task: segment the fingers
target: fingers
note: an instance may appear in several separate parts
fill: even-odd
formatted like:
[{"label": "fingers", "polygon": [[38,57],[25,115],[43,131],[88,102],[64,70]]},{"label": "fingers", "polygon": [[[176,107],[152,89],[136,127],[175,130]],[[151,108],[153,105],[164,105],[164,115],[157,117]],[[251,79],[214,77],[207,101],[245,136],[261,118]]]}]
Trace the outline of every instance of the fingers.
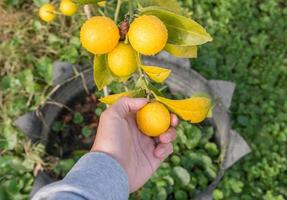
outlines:
[{"label": "fingers", "polygon": [[178,122],[178,119],[176,115],[175,114],[171,114],[171,125],[172,127],[171,127],[164,133],[160,135],[158,140],[160,141],[158,142],[165,143],[169,143],[176,139],[176,129],[174,127],[177,126]]},{"label": "fingers", "polygon": [[171,143],[163,144],[165,143],[161,143],[157,145],[154,151],[154,153],[155,157],[156,157],[162,161],[170,155],[173,151],[173,147]]},{"label": "fingers", "polygon": [[123,97],[120,99],[110,107],[110,109],[116,112],[119,116],[124,117],[129,113],[132,112],[134,112],[140,109],[141,108],[148,102],[147,99],[143,98],[135,98]]},{"label": "fingers", "polygon": [[176,115],[172,113],[171,116],[171,126],[175,127],[176,126],[178,125],[178,119]]},{"label": "fingers", "polygon": [[159,141],[162,143],[169,143],[176,139],[176,129],[172,127],[170,127],[167,131],[159,136]]}]

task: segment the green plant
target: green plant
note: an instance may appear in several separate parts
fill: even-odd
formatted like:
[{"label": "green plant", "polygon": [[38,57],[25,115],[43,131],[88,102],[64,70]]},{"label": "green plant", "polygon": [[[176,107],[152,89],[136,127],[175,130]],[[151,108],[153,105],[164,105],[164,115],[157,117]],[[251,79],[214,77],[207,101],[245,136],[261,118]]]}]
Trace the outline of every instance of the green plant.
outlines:
[{"label": "green plant", "polygon": [[184,4],[189,6],[194,14],[195,19],[209,25],[211,34],[215,37],[214,42],[204,46],[198,59],[192,61],[192,66],[207,77],[215,79],[233,80],[237,85],[231,109],[231,114],[233,125],[247,140],[251,145],[252,153],[228,171],[218,188],[223,192],[223,199],[238,199],[243,200],[256,199],[269,198],[273,199],[280,198],[286,198],[286,182],[283,177],[287,176],[286,161],[286,130],[287,124],[285,112],[286,108],[286,70],[286,49],[284,45],[287,41],[284,32],[286,28],[286,2],[273,0],[255,1],[226,1],[214,2],[206,0],[200,2],[185,0]]}]

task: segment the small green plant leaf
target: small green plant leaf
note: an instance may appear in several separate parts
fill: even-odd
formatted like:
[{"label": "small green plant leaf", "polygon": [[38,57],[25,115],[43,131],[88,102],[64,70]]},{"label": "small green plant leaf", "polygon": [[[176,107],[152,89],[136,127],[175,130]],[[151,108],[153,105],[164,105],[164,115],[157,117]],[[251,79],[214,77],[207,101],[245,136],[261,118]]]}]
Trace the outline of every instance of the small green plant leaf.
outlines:
[{"label": "small green plant leaf", "polygon": [[49,58],[45,56],[41,57],[41,58],[37,60],[36,66],[36,70],[37,74],[41,76],[46,82],[46,83],[51,85],[52,83],[52,60]]},{"label": "small green plant leaf", "polygon": [[182,200],[187,200],[188,198],[188,197],[187,193],[183,190],[177,190],[175,193],[175,199]]},{"label": "small green plant leaf", "polygon": [[81,124],[84,120],[84,119],[81,113],[77,112],[74,114],[73,121],[75,124]]},{"label": "small green plant leaf", "polygon": [[58,164],[57,164],[53,170],[55,173],[63,175],[63,176],[68,173],[68,171],[72,168],[75,163],[75,161],[71,158],[67,158],[69,159],[64,159],[60,160]]},{"label": "small green plant leaf", "polygon": [[59,121],[57,121],[53,123],[52,127],[52,131],[54,131],[56,133],[60,132],[62,130],[63,126],[63,124]]},{"label": "small green plant leaf", "polygon": [[212,155],[215,156],[219,154],[219,152],[218,148],[216,144],[211,142],[209,142],[205,144],[204,147],[207,152]]},{"label": "small green plant leaf", "polygon": [[175,45],[189,46],[200,45],[213,40],[212,39],[212,38],[206,31],[202,26],[193,20],[183,16],[161,8],[156,6],[151,6],[144,8],[140,9],[140,15],[153,15],[157,16],[160,20],[162,20],[168,30],[168,43]]},{"label": "small green plant leaf", "polygon": [[92,132],[90,128],[87,126],[85,126],[83,127],[81,132],[83,136],[87,137],[91,136]]},{"label": "small green plant leaf", "polygon": [[95,111],[96,116],[98,116],[99,117],[103,111],[103,109],[99,107],[100,108],[96,108]]},{"label": "small green plant leaf", "polygon": [[107,55],[105,54],[101,55],[96,55],[94,58],[94,65],[93,63],[94,69],[94,77],[95,83],[98,89],[100,90],[104,88],[104,87],[112,82],[113,78],[113,77],[110,71],[107,66]]},{"label": "small green plant leaf", "polygon": [[212,194],[213,199],[215,200],[219,200],[223,199],[224,196],[222,191],[218,189],[215,189]]},{"label": "small green plant leaf", "polygon": [[12,79],[10,75],[6,75],[6,77],[5,75],[1,81],[1,89],[5,90],[11,87],[11,81]]},{"label": "small green plant leaf", "polygon": [[167,43],[164,49],[166,51],[172,55],[177,57],[186,58],[196,58],[197,56],[197,46],[185,46],[175,45]]},{"label": "small green plant leaf", "polygon": [[186,169],[182,167],[178,166],[177,166],[173,168],[173,171],[175,175],[181,184],[184,186],[188,185],[188,184],[190,181],[190,175]]}]

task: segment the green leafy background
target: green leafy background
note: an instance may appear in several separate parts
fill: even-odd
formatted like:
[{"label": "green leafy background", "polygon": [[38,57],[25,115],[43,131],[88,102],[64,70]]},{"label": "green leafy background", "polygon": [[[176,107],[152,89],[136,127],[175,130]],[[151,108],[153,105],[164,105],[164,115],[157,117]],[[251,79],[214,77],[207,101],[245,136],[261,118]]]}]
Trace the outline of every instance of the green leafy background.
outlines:
[{"label": "green leafy background", "polygon": [[[286,37],[287,23],[287,6],[285,0],[231,0],[227,1],[203,0],[181,0],[180,2],[184,7],[184,13],[191,16],[206,28],[213,38],[213,41],[198,48],[198,58],[191,60],[192,66],[207,78],[229,80],[234,81],[237,85],[230,113],[232,120],[232,126],[249,142],[253,152],[229,170],[213,195],[215,199],[249,200],[253,199],[276,200],[282,200],[287,198],[287,107],[286,93],[287,83]],[[51,65],[54,60],[58,59],[80,64],[91,60],[81,46],[78,37],[80,27],[84,19],[83,12],[69,18],[60,16],[55,23],[48,25],[43,23],[36,17],[37,9],[45,0],[33,0],[34,4],[26,0],[5,0],[0,3],[1,11],[5,10],[5,18],[0,23],[0,129],[0,199],[27,199],[33,182],[33,169],[36,163],[42,162],[40,158],[43,154],[43,147],[39,145],[33,145],[17,130],[12,125],[13,120],[22,113],[33,109],[43,101],[51,87]],[[178,199],[182,198],[183,194],[180,189],[177,194]],[[116,3],[112,0],[108,4]]]}]

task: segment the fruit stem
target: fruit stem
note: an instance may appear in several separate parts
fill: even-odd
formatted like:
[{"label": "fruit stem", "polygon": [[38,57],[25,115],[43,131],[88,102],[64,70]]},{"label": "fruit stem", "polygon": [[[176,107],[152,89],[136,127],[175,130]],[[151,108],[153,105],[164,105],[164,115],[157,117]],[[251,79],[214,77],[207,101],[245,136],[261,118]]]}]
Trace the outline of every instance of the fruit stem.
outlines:
[{"label": "fruit stem", "polygon": [[137,52],[137,58],[136,56],[138,65],[139,73],[139,79],[142,79],[143,81],[146,92],[149,93],[150,91],[148,88],[148,81],[145,76],[142,70],[142,65],[140,55],[141,54]]},{"label": "fruit stem", "polygon": [[121,0],[117,0],[116,10],[114,16],[114,20],[116,24],[117,24],[119,13],[122,1]]},{"label": "fruit stem", "polygon": [[134,15],[133,10],[133,6],[132,1],[134,0],[129,0],[129,22],[131,23],[132,20]]},{"label": "fruit stem", "polygon": [[85,14],[88,19],[92,17],[91,9],[89,5],[87,4],[85,5],[84,6],[84,10]]}]

